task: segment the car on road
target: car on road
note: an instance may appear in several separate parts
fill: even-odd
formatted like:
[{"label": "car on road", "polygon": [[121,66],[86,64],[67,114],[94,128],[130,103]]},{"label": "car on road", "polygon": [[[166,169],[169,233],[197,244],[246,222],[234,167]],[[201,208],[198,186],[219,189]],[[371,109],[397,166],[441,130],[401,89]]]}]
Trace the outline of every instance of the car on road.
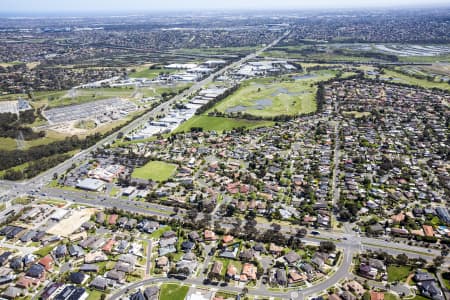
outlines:
[{"label": "car on road", "polygon": [[314,231],[311,231],[311,234],[314,235],[320,235],[320,232],[316,231],[312,230]]}]

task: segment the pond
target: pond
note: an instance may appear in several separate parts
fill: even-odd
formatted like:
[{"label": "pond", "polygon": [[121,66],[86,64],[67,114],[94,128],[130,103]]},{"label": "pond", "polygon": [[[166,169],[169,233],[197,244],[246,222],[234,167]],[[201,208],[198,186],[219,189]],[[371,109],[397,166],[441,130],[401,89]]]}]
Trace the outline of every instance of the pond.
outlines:
[{"label": "pond", "polygon": [[292,92],[285,88],[278,88],[275,92],[271,94],[272,97],[276,97],[282,94],[288,95],[291,96],[297,96],[305,93],[304,91],[302,92]]},{"label": "pond", "polygon": [[228,113],[242,112],[251,109],[263,110],[267,107],[271,106],[273,102],[269,99],[261,99],[254,101],[254,103],[256,105],[250,106],[246,106],[240,105],[228,108],[225,112]]},{"label": "pond", "polygon": [[307,74],[303,75],[298,75],[291,77],[295,80],[303,80],[307,79],[316,78],[317,76],[318,75],[310,74]]}]

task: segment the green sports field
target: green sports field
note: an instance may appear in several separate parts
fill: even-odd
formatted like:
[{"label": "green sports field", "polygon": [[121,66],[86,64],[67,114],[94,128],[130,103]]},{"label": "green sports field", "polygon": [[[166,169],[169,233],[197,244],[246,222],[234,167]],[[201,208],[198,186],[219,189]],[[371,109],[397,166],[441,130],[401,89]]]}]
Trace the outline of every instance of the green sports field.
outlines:
[{"label": "green sports field", "polygon": [[163,162],[159,161],[150,161],[144,167],[136,168],[132,174],[132,178],[143,179],[149,179],[160,182],[168,180],[175,172],[177,168],[176,165]]}]

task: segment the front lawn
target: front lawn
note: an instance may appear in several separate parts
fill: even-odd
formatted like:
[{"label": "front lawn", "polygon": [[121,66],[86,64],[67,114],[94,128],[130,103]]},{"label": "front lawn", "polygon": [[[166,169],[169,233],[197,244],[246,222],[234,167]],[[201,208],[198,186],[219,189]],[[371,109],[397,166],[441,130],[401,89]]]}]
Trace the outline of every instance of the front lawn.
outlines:
[{"label": "front lawn", "polygon": [[419,295],[416,295],[415,297],[410,300],[428,300],[430,299]]},{"label": "front lawn", "polygon": [[446,288],[449,290],[450,290],[450,272],[445,272],[447,273],[442,273],[442,277]]},{"label": "front lawn", "polygon": [[184,300],[188,292],[189,288],[188,286],[182,286],[178,284],[170,283],[166,283],[168,284],[163,284],[160,291],[159,300]]},{"label": "front lawn", "polygon": [[398,297],[396,295],[389,293],[384,293],[384,300],[398,300]]},{"label": "front lawn", "polygon": [[160,182],[168,180],[175,172],[177,168],[176,165],[163,162],[159,161],[149,161],[145,166],[135,169],[132,174],[132,178],[143,179],[149,179]]},{"label": "front lawn", "polygon": [[87,299],[88,300],[96,300],[101,299],[102,294],[105,294],[103,293],[102,292],[97,290],[90,289],[88,290],[87,291],[89,295]]},{"label": "front lawn", "polygon": [[43,257],[47,255],[55,248],[57,244],[54,243],[47,246],[43,247],[38,250],[33,253],[38,256]]}]

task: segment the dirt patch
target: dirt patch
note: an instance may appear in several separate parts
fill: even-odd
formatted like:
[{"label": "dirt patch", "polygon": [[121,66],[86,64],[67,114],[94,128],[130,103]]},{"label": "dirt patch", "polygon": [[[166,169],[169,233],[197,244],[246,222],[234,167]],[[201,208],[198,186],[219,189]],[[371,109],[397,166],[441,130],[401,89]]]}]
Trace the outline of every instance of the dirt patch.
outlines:
[{"label": "dirt patch", "polygon": [[415,274],[413,273],[409,274],[409,275],[406,280],[406,284],[409,285],[410,285],[410,283]]},{"label": "dirt patch", "polygon": [[88,209],[76,210],[72,210],[70,216],[64,219],[48,230],[47,233],[62,236],[67,237],[77,230],[83,223],[89,221],[91,216],[99,210],[92,208],[86,208]]}]

